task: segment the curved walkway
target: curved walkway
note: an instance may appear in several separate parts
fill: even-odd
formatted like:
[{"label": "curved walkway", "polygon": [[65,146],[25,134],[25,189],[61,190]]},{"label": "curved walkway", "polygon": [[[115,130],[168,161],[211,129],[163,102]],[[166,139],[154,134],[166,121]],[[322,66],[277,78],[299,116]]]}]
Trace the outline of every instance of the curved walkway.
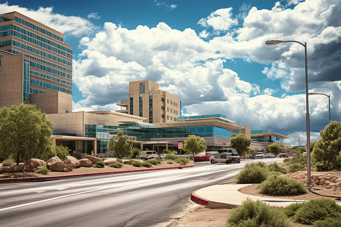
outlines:
[{"label": "curved walkway", "polygon": [[260,200],[260,201],[264,202],[269,205],[279,207],[285,207],[294,203],[300,203],[306,200],[293,200],[272,198],[266,197],[268,198],[258,196],[248,195],[237,191],[241,188],[248,186],[253,184],[224,184],[222,185],[216,185],[207,187],[194,191],[191,195],[191,200],[200,204],[205,205],[210,208],[233,208],[240,205],[248,198],[254,201]]}]

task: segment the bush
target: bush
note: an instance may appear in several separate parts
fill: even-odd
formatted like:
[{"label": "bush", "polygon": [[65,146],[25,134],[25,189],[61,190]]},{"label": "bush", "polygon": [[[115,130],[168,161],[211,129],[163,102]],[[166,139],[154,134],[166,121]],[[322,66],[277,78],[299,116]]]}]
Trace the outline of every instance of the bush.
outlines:
[{"label": "bush", "polygon": [[95,168],[104,168],[105,164],[104,161],[98,161],[92,166]]},{"label": "bush", "polygon": [[286,158],[282,161],[285,162],[291,162],[291,158]]},{"label": "bush", "polygon": [[249,183],[260,183],[267,179],[267,178],[269,174],[267,170],[254,163],[249,163],[251,164],[246,164],[244,168],[240,173],[236,175],[237,182],[238,184]]},{"label": "bush", "polygon": [[138,161],[134,161],[130,164],[136,167],[140,167],[142,164],[142,162]]},{"label": "bush", "polygon": [[[181,158],[181,165],[186,165],[190,160],[186,158]],[[178,158],[174,160],[176,163],[180,163],[180,158]]]},{"label": "bush", "polygon": [[57,146],[53,148],[56,155],[57,155],[63,162],[68,155],[69,157],[69,151],[68,149],[70,148],[66,147],[65,147],[61,145]]},{"label": "bush", "polygon": [[293,195],[306,194],[307,192],[305,187],[303,183],[298,182],[295,180],[279,176],[272,176],[267,179],[267,180],[263,181],[260,185],[257,186],[257,189],[261,189],[258,191],[263,194],[272,195]]},{"label": "bush", "polygon": [[38,169],[34,172],[39,174],[43,174],[47,175],[51,170],[47,169],[47,167],[42,168]]},{"label": "bush", "polygon": [[284,168],[280,166],[279,166],[277,162],[272,163],[274,164],[269,164],[267,167],[270,172],[279,172],[285,174],[287,173],[285,169],[286,168]]},{"label": "bush", "polygon": [[169,159],[175,161],[173,160],[178,159],[178,157],[174,155],[170,154],[166,155],[164,159]]},{"label": "bush", "polygon": [[173,164],[173,162],[172,161],[168,161],[167,164]]},{"label": "bush", "polygon": [[82,157],[78,152],[74,152],[72,156],[78,159],[82,159]]},{"label": "bush", "polygon": [[301,171],[305,170],[305,167],[303,165],[299,164],[294,164],[293,166],[289,168],[288,173],[293,173],[294,172]]},{"label": "bush", "polygon": [[275,172],[269,172],[269,174],[267,178],[268,179],[270,178],[268,177],[275,176],[279,176],[283,174],[281,172],[277,172],[273,171]]},{"label": "bush", "polygon": [[298,209],[302,207],[303,206],[305,202],[301,203],[295,203],[288,206],[283,209],[284,213],[289,217],[290,217],[294,216]]},{"label": "bush", "polygon": [[159,164],[163,163],[162,162],[162,159],[158,158],[156,159],[155,159],[158,163]]},{"label": "bush", "polygon": [[319,220],[314,222],[313,227],[340,227],[341,225],[341,218],[327,218],[324,220]]},{"label": "bush", "polygon": [[294,159],[289,163],[294,164],[296,163],[305,166],[303,165],[307,164],[307,158],[305,157],[299,157],[301,158]]},{"label": "bush", "polygon": [[123,165],[123,160],[118,158],[116,158],[116,163],[122,163]]},{"label": "bush", "polygon": [[249,167],[253,167],[257,166],[262,168],[265,169],[267,168],[267,165],[263,162],[253,162],[246,165],[249,165]]},{"label": "bush", "polygon": [[272,207],[258,200],[255,202],[248,199],[243,202],[241,206],[232,209],[230,216],[228,220],[228,226],[236,227],[245,226],[251,227],[252,226],[256,227],[263,226],[281,227],[285,227],[289,226],[289,222],[290,222],[288,218],[280,208]]},{"label": "bush", "polygon": [[156,160],[151,160],[148,162],[154,165],[156,165],[161,164]]},{"label": "bush", "polygon": [[142,163],[142,166],[150,168],[152,165],[150,162],[146,162],[146,161]]},{"label": "bush", "polygon": [[15,164],[15,160],[12,158],[8,158],[4,160],[2,164],[2,166],[10,166]]},{"label": "bush", "polygon": [[140,153],[141,149],[139,148],[133,147],[132,156],[132,158],[136,158],[136,156]]},{"label": "bush", "polygon": [[314,166],[316,168],[313,170],[318,171],[330,171],[332,168],[332,166],[328,164],[324,163],[317,162]]},{"label": "bush", "polygon": [[324,220],[328,218],[341,218],[340,214],[341,210],[341,206],[336,204],[335,200],[327,199],[311,199],[310,201],[303,204],[296,212],[294,216],[294,221],[297,222],[304,224],[312,224],[316,221],[320,220]]},{"label": "bush", "polygon": [[123,164],[119,162],[115,162],[114,164],[110,164],[109,167],[120,168],[124,165]]}]

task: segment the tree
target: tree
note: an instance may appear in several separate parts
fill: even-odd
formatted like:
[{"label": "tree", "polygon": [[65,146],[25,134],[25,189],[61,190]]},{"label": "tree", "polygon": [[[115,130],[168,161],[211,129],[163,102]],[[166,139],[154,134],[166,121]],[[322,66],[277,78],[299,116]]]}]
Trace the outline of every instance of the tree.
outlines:
[{"label": "tree", "polygon": [[332,169],[337,168],[338,164],[338,162],[337,158],[341,149],[341,122],[331,121],[325,128],[325,129],[320,131],[320,133],[321,139],[317,141],[316,142],[313,149],[312,156],[312,160],[313,164],[322,163],[324,163],[326,169],[327,168]]},{"label": "tree", "polygon": [[133,145],[135,138],[136,137],[131,136],[123,135],[123,132],[121,130],[116,136],[112,137],[109,141],[109,150],[115,152],[113,153],[119,157],[118,158],[131,156]]},{"label": "tree", "polygon": [[251,143],[251,139],[247,138],[248,137],[244,134],[240,133],[235,136],[231,138],[230,143],[230,147],[235,148],[240,156],[244,156],[251,153],[251,150],[247,148],[249,147]]},{"label": "tree", "polygon": [[9,108],[5,107],[0,109],[0,156],[7,158],[7,157],[11,156],[16,159],[18,165],[20,159],[27,161],[32,158],[36,158],[50,152],[52,148],[52,142],[51,137],[53,130],[53,122],[45,116],[47,115],[36,109],[34,105],[21,103],[18,107],[14,105]]},{"label": "tree", "polygon": [[206,142],[204,139],[199,136],[191,135],[189,135],[187,139],[184,141],[184,145],[183,149],[186,153],[187,154],[193,154],[193,161],[194,159],[194,155],[199,153],[202,152],[207,149]]},{"label": "tree", "polygon": [[268,153],[272,153],[275,154],[276,157],[278,154],[283,152],[283,151],[282,147],[277,144],[272,144],[268,146],[267,151]]}]

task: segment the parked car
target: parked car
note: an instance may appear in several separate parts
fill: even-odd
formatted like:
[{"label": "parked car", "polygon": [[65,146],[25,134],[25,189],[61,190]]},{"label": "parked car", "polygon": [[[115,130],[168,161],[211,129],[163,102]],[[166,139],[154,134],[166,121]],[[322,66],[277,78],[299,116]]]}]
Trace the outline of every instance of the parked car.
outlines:
[{"label": "parked car", "polygon": [[225,148],[221,149],[209,150],[207,152],[211,154],[210,160],[211,164],[214,164],[218,162],[224,163],[229,164],[227,163],[235,162],[240,163],[240,157],[236,149],[232,148]]},{"label": "parked car", "polygon": [[267,153],[265,157],[268,158],[275,158],[275,155],[272,153]]},{"label": "parked car", "polygon": [[259,158],[260,159],[261,158],[262,160],[265,156],[263,152],[259,152],[255,155],[255,159]]},{"label": "parked car", "polygon": [[205,152],[201,152],[194,156],[194,160],[195,162],[198,161],[209,161],[209,160],[212,155],[211,153]]},{"label": "parked car", "polygon": [[147,160],[156,158],[160,158],[159,157],[156,151],[141,151],[139,155],[139,159],[140,158],[143,160]]},{"label": "parked car", "polygon": [[161,154],[158,156],[162,159],[164,159],[164,157],[168,154]]},{"label": "parked car", "polygon": [[277,156],[280,158],[289,158],[289,155],[286,153],[281,153]]}]

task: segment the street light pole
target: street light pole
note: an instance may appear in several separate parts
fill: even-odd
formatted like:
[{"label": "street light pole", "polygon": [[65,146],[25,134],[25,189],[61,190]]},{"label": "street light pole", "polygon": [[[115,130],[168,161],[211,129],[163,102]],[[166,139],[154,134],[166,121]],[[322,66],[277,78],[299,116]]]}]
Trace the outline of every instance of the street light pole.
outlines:
[{"label": "street light pole", "polygon": [[325,94],[321,93],[309,93],[309,95],[323,95],[328,97],[329,101],[329,123],[331,121],[331,117],[330,104],[330,95]]},{"label": "street light pole", "polygon": [[265,41],[266,46],[267,45],[275,45],[281,43],[290,42],[294,42],[298,43],[304,47],[305,49],[305,69],[306,93],[306,117],[307,137],[307,185],[309,185],[312,183],[311,178],[311,172],[310,153],[310,130],[309,111],[309,106],[308,87],[308,77],[307,58],[307,45],[306,41],[304,45],[303,43],[296,41],[291,41],[275,40]]}]

